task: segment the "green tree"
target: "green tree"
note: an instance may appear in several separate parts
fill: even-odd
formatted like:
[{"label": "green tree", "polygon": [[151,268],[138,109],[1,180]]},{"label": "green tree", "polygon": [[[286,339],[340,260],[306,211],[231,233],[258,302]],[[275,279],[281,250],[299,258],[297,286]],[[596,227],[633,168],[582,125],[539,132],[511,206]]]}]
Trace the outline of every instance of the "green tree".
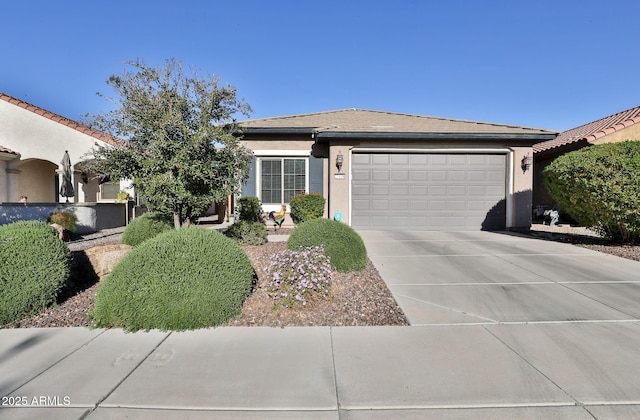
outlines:
[{"label": "green tree", "polygon": [[90,116],[92,125],[99,130],[110,133],[121,144],[118,148],[96,146],[93,151],[95,158],[92,170],[115,179],[132,179],[137,192],[153,210],[173,214],[174,227],[187,226],[207,209],[212,202],[238,192],[242,181],[248,177],[251,152],[240,144],[234,117],[237,113],[248,116],[252,109],[243,99],[239,99],[233,86],[220,86],[217,76],[200,76],[194,67],[186,75],[179,61],[170,57],[162,66],[155,68],[149,67],[141,60],[126,63],[128,67],[119,75],[112,75],[107,82],[117,96],[111,100],[117,108],[104,114]]}]

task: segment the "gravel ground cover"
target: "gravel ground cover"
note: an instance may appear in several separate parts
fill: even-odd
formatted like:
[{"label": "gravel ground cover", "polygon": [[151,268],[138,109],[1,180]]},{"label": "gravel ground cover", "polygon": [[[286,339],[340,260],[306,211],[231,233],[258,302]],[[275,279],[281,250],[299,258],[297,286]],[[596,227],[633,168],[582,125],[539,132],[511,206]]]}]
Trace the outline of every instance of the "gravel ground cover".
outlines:
[{"label": "gravel ground cover", "polygon": [[[274,254],[286,248],[285,242],[270,242],[262,246],[247,246],[243,247],[251,260],[258,278],[255,290],[245,301],[241,317],[231,321],[226,325],[235,326],[346,326],[409,325],[405,317],[372,263],[368,263],[365,271],[353,273],[334,273],[332,279],[332,292],[329,299],[312,301],[303,309],[290,309],[274,310],[264,287],[266,283],[265,270]],[[83,251],[95,246],[120,243],[121,228],[102,231],[97,234],[74,239],[68,245],[74,256],[74,287],[66,290],[60,298],[57,306],[44,310],[36,316],[22,320],[18,326],[22,328],[35,327],[56,327],[89,326],[86,316],[92,309],[99,280],[91,270]],[[640,261],[640,245],[611,245],[588,229],[568,225],[554,226],[534,224],[529,235],[541,240],[560,241],[629,259]],[[281,229],[276,234],[288,234],[291,230]],[[269,234],[275,233],[270,229]]]},{"label": "gravel ground cover", "polygon": [[[244,303],[241,316],[225,325],[232,326],[363,326],[386,325],[408,325],[406,318],[370,260],[365,270],[354,273],[333,273],[331,293],[330,297],[309,302],[306,307],[299,309],[286,309],[274,310],[272,302],[265,289],[266,279],[265,269],[269,265],[274,254],[286,249],[286,242],[270,242],[261,246],[243,246],[250,259],[258,278],[255,290]],[[61,297],[57,306],[44,310],[34,317],[23,319],[19,324],[20,328],[39,327],[55,327],[90,326],[86,316],[92,310],[99,280],[91,270],[83,251],[92,247],[119,243],[122,229],[114,229],[76,239],[68,244],[74,256],[74,288],[66,291]],[[281,235],[291,233],[286,229],[279,229],[276,233]]]}]

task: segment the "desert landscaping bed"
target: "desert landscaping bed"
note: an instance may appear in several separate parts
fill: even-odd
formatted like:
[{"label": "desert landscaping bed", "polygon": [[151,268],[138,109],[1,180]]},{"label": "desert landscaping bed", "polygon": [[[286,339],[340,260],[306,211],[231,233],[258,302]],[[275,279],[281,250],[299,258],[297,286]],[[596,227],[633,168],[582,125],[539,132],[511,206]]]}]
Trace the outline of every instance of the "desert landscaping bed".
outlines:
[{"label": "desert landscaping bed", "polygon": [[[254,291],[244,303],[241,316],[225,324],[229,326],[270,326],[274,327],[297,326],[361,326],[408,325],[407,320],[370,260],[363,271],[351,273],[333,272],[331,294],[328,299],[320,299],[308,303],[305,308],[273,310],[273,303],[263,286],[267,282],[265,270],[274,254],[287,248],[285,242],[270,242],[264,245],[243,247],[250,259],[257,275],[257,283]],[[62,295],[57,306],[44,310],[34,317],[26,318],[19,322],[19,328],[89,326],[87,314],[92,310],[99,279],[87,257],[87,250],[118,244],[121,236],[117,230],[98,237],[73,241],[69,244],[74,256],[74,265],[73,272],[75,288],[67,291]],[[277,233],[290,233],[286,229]]]},{"label": "desert landscaping bed", "polygon": [[[286,248],[286,242],[270,242],[261,246],[243,246],[251,261],[258,278],[255,290],[247,299],[242,309],[242,316],[225,324],[231,326],[270,326],[274,327],[297,326],[375,326],[408,325],[407,320],[372,263],[368,262],[365,271],[350,273],[334,273],[332,279],[332,292],[330,298],[311,302],[302,309],[288,309],[274,310],[270,299],[263,286],[266,282],[265,270],[274,254]],[[92,309],[99,279],[88,260],[86,250],[99,246],[119,244],[121,229],[91,237],[73,241],[68,244],[74,255],[74,267],[73,272],[75,288],[66,291],[61,297],[57,306],[44,310],[34,317],[23,319],[19,324],[19,328],[89,326],[87,315]],[[534,225],[530,234],[538,239],[564,242],[629,259],[640,261],[640,245],[612,245],[585,229],[568,226],[554,226]],[[284,229],[277,233],[289,233]]]}]

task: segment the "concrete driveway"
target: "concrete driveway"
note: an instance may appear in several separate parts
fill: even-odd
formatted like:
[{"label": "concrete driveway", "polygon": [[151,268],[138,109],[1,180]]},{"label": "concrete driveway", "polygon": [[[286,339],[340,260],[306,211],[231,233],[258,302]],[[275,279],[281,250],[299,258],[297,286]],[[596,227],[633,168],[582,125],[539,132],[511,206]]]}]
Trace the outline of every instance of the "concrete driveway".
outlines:
[{"label": "concrete driveway", "polygon": [[536,239],[521,235],[502,232],[458,232],[360,231],[370,257],[412,325],[532,323],[595,322],[631,322],[640,320],[640,263],[566,244]]}]

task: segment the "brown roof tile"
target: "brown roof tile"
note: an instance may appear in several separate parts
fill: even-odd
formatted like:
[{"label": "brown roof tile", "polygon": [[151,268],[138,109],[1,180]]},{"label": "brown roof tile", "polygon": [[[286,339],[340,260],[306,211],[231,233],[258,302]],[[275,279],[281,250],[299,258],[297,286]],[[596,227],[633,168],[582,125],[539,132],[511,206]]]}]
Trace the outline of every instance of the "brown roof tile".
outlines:
[{"label": "brown roof tile", "polygon": [[319,133],[329,133],[406,134],[410,133],[459,134],[533,134],[554,135],[558,133],[542,129],[501,124],[462,120],[398,113],[357,109],[344,109],[340,110],[277,117],[247,120],[238,123],[241,127],[250,131],[255,130],[299,129]]},{"label": "brown roof tile", "polygon": [[549,150],[581,141],[591,143],[595,140],[640,122],[640,106],[639,106],[606,117],[575,128],[563,132],[555,139],[535,144],[533,148],[535,153]]},{"label": "brown roof tile", "polygon": [[4,153],[13,154],[17,156],[19,153],[12,150],[1,145],[0,146],[0,152]]},{"label": "brown roof tile", "polygon": [[6,94],[0,92],[0,99],[15,105],[39,115],[88,135],[112,145],[117,146],[117,139],[114,139],[111,135],[91,128],[87,126],[52,112]]}]

